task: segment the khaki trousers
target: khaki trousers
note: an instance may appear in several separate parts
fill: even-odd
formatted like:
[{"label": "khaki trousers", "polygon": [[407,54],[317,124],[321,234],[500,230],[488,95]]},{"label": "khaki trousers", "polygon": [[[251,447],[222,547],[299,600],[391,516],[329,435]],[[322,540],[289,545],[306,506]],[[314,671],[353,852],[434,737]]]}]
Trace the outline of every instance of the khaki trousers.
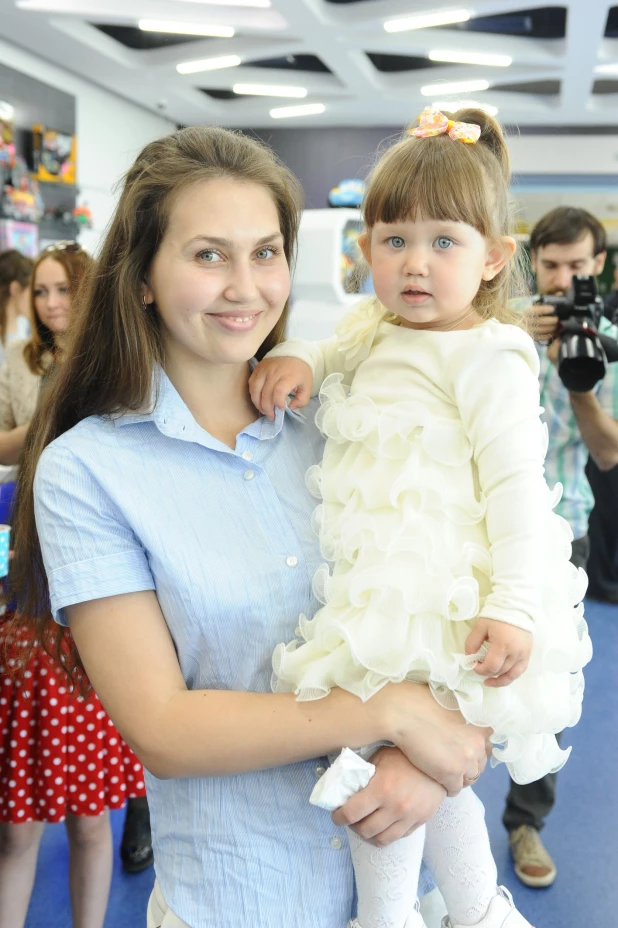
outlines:
[{"label": "khaki trousers", "polygon": [[173,914],[166,904],[159,886],[158,881],[155,880],[154,887],[149,900],[147,911],[147,928],[191,928],[188,924]]}]

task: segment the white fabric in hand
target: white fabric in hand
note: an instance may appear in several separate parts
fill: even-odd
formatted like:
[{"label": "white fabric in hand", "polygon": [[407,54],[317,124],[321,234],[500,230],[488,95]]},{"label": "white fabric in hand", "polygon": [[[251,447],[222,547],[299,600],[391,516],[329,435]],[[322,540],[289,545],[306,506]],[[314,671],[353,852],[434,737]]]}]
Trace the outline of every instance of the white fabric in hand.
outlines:
[{"label": "white fabric in hand", "polygon": [[348,748],[344,748],[341,753],[327,770],[315,786],[310,798],[311,803],[331,812],[341,807],[356,793],[367,786],[374,775],[376,769],[374,765],[364,759]]}]

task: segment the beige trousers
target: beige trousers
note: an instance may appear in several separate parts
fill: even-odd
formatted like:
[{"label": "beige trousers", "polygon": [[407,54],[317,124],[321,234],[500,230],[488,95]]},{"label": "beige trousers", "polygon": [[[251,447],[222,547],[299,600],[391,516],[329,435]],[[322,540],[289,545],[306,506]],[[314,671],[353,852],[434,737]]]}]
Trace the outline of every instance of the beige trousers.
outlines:
[{"label": "beige trousers", "polygon": [[166,904],[159,886],[158,881],[155,880],[154,887],[149,900],[147,911],[147,928],[191,928],[188,924],[173,914]]}]

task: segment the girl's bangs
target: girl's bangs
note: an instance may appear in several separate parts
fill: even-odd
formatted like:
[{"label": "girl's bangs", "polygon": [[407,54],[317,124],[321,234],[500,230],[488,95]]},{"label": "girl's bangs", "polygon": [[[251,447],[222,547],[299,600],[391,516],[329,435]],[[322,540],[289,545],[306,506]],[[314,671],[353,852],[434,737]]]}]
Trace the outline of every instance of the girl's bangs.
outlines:
[{"label": "girl's bangs", "polygon": [[452,150],[464,144],[452,140],[432,139],[431,140],[405,141],[395,148],[374,176],[364,206],[365,222],[370,229],[378,222],[389,224],[414,219],[460,222],[473,226],[484,236],[490,236],[494,226],[488,209],[486,183],[483,170],[478,158],[470,158],[469,153]]}]

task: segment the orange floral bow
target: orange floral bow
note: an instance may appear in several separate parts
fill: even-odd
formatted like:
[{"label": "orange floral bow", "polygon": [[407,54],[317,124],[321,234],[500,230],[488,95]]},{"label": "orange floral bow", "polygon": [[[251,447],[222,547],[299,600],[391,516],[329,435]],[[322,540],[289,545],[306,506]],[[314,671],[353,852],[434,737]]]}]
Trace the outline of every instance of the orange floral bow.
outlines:
[{"label": "orange floral bow", "polygon": [[460,122],[454,122],[442,113],[427,107],[418,118],[419,126],[413,129],[409,130],[409,134],[419,138],[424,138],[441,134],[448,133],[451,139],[461,141],[467,144],[474,144],[480,137],[481,129],[479,125]]}]

